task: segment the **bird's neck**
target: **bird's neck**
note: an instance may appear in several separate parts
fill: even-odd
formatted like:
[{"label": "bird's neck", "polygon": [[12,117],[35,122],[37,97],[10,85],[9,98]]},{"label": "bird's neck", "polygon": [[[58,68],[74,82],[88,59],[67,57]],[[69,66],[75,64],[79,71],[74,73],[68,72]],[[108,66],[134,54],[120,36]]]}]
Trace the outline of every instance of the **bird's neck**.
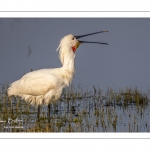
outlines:
[{"label": "bird's neck", "polygon": [[69,71],[73,71],[74,69],[74,61],[75,55],[73,51],[72,52],[72,48],[71,50],[69,46],[61,46],[60,48],[59,55],[62,65],[63,68],[69,70]]},{"label": "bird's neck", "polygon": [[75,73],[74,60],[75,59],[69,59],[71,60],[68,59],[64,61],[62,68],[62,76],[67,87],[68,86],[69,86],[73,79]]},{"label": "bird's neck", "polygon": [[66,49],[61,51],[60,52],[60,59],[62,63],[63,77],[65,79],[67,86],[69,85],[73,78],[75,71],[74,61],[75,55],[72,50],[64,48]]},{"label": "bird's neck", "polygon": [[75,67],[74,66],[74,58],[64,57],[63,67],[62,65],[63,69],[71,71],[73,71]]}]

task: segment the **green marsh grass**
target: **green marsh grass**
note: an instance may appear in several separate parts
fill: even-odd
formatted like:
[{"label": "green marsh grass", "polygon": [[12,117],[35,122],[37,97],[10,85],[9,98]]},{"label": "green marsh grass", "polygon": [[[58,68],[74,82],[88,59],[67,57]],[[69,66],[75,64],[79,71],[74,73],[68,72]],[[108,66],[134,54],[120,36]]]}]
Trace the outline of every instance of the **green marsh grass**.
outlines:
[{"label": "green marsh grass", "polygon": [[[8,97],[6,92],[7,86],[3,86],[0,93],[0,131],[3,132],[150,132],[150,119],[149,121],[150,114],[150,103],[149,96],[150,92],[149,90],[145,93],[141,92],[136,88],[130,88],[120,89],[117,91],[112,88],[108,88],[105,92],[98,87],[93,86],[93,90],[89,90],[87,87],[83,87],[79,86],[76,88],[73,86],[64,90],[62,95],[60,99],[54,103],[51,104],[50,109],[46,106],[40,106],[40,112],[38,115],[38,107],[30,105],[20,98],[18,97]],[[50,111],[48,114],[48,110]]]}]

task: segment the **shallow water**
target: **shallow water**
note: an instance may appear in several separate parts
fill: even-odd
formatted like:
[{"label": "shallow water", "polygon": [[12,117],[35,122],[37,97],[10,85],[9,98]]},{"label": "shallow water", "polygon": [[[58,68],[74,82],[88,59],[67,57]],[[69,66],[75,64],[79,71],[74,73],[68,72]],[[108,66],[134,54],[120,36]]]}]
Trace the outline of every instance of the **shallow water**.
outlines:
[{"label": "shallow water", "polygon": [[36,106],[32,106],[27,103],[19,98],[8,98],[5,94],[1,94],[0,101],[0,131],[3,132],[150,132],[150,105],[149,94],[141,93],[136,90],[127,90],[116,93],[111,89],[106,92],[98,91],[94,88],[94,92],[88,91],[84,92],[80,90],[79,91],[75,91],[68,89],[63,94],[60,100],[55,103],[51,103],[50,116],[48,116],[48,106],[41,106],[39,116],[38,115],[38,109]]}]

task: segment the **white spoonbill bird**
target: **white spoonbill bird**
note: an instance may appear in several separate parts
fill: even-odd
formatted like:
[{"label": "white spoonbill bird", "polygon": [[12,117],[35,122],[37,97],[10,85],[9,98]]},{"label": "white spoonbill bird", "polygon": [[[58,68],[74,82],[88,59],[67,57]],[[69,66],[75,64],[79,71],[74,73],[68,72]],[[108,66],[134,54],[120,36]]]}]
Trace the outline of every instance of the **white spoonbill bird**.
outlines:
[{"label": "white spoonbill bird", "polygon": [[74,62],[75,54],[76,50],[81,43],[93,43],[109,45],[107,43],[97,42],[82,41],[76,40],[82,37],[87,36],[94,34],[108,32],[108,31],[103,30],[105,31],[94,32],[94,33],[78,36],[74,36],[71,34],[67,35],[62,38],[58,47],[57,50],[59,50],[59,57],[62,64],[62,68],[47,69],[35,70],[37,71],[30,72],[26,74],[20,79],[12,83],[9,87],[7,91],[8,92],[8,96],[19,96],[23,99],[29,103],[33,105],[40,105],[44,104],[49,105],[50,103],[59,99],[61,95],[63,88],[68,87],[71,82],[73,78],[75,71]]}]

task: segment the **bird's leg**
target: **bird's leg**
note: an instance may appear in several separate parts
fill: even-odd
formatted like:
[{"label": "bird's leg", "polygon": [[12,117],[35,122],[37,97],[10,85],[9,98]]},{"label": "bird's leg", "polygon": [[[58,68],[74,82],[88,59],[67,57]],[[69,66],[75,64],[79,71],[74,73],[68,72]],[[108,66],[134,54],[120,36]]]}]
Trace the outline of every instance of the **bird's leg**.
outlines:
[{"label": "bird's leg", "polygon": [[48,122],[50,122],[50,116],[51,104],[48,104]]},{"label": "bird's leg", "polygon": [[38,105],[38,109],[37,116],[39,122],[40,120],[40,105]]}]

